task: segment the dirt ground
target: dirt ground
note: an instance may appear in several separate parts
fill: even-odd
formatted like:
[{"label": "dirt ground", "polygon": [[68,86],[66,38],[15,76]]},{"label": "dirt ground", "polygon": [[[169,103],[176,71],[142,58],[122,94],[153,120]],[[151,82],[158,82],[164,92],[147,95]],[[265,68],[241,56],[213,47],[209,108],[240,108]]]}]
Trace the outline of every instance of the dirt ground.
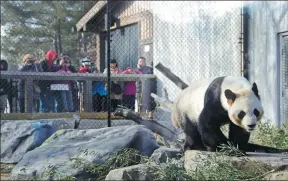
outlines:
[{"label": "dirt ground", "polygon": [[1,163],[1,169],[0,174],[1,172],[1,177],[0,179],[1,181],[10,180],[10,179],[9,175],[11,171],[15,165],[16,164],[7,164]]}]

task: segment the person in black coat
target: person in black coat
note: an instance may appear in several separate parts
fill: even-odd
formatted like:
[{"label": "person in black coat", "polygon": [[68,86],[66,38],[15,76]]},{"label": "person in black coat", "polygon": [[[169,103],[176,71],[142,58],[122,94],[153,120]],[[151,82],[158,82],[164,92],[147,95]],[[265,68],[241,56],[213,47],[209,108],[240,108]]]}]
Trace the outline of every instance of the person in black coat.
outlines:
[{"label": "person in black coat", "polygon": [[[30,54],[26,54],[23,58],[23,62],[24,64],[20,69],[21,72],[41,72],[42,70],[40,64],[36,64],[35,62],[35,58],[34,56]],[[25,79],[24,81],[23,79],[18,82],[18,98],[20,110],[21,114],[25,112]],[[35,112],[39,112],[40,106],[40,95],[41,89],[39,86],[39,81],[33,81],[33,107]]]},{"label": "person in black coat", "polygon": [[[1,79],[0,82],[0,113],[4,113],[7,103],[7,96],[8,94],[11,89],[10,83],[9,83],[7,79]],[[3,71],[7,71],[8,69],[8,64],[6,60],[0,60],[0,72]]]},{"label": "person in black coat", "polygon": [[[156,81],[154,80],[145,80],[143,81],[137,81],[136,84],[136,92],[142,92],[142,101],[141,112],[150,112],[154,110],[156,106],[156,104],[154,100],[150,95],[152,93],[156,93]],[[146,65],[146,60],[144,57],[140,57],[137,64],[137,70],[141,72],[143,74],[153,74],[153,68]]]}]

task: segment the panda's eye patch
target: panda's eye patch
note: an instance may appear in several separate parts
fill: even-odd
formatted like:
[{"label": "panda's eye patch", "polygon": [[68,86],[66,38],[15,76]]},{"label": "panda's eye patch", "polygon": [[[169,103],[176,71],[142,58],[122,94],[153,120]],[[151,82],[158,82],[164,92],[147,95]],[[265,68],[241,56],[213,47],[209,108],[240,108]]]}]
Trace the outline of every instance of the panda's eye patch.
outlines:
[{"label": "panda's eye patch", "polygon": [[260,114],[258,110],[256,109],[254,109],[254,113],[257,118]]},{"label": "panda's eye patch", "polygon": [[244,111],[240,111],[238,115],[239,120],[240,119],[243,119],[246,114]]}]

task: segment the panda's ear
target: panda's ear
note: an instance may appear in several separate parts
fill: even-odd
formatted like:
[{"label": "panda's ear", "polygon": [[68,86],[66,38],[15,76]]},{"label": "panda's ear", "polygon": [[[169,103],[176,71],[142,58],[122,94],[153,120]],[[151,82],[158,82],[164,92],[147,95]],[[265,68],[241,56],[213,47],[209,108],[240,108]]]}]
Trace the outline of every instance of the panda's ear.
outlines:
[{"label": "panda's ear", "polygon": [[228,102],[229,100],[233,102],[232,103],[234,102],[236,98],[236,94],[231,91],[230,89],[226,89],[224,92],[226,99],[227,97]]},{"label": "panda's ear", "polygon": [[254,81],[252,88],[252,90],[259,99],[258,89],[256,83]]}]

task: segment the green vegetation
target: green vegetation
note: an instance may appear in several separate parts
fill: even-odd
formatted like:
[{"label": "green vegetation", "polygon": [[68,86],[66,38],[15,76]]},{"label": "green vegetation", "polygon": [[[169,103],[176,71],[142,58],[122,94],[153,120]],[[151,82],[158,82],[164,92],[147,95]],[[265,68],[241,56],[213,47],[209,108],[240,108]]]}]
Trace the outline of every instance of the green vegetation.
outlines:
[{"label": "green vegetation", "polygon": [[[85,170],[94,180],[104,180],[107,174],[112,170],[138,164],[145,164],[146,168],[140,171],[148,176],[152,180],[262,180],[267,174],[277,171],[272,168],[252,161],[236,148],[229,144],[230,145],[222,145],[221,149],[215,154],[210,154],[204,153],[200,155],[202,156],[193,160],[197,165],[197,169],[185,170],[183,160],[170,159],[165,163],[160,163],[148,157],[144,156],[136,150],[130,149],[124,149],[107,159],[105,159],[107,155],[102,155],[104,163],[95,164],[81,158],[81,154],[87,155],[90,154],[96,154],[95,151],[79,150],[78,156],[69,160],[70,164],[72,163],[73,168],[85,168]],[[269,146],[283,147],[287,148],[288,136],[285,126],[283,129],[278,129],[268,124],[261,124],[259,127],[259,131],[253,134],[253,142]],[[66,176],[56,172],[56,171],[52,165],[45,175],[49,178],[53,177],[57,179],[74,180],[78,180],[75,178]],[[238,160],[237,162],[227,156],[236,156]]]},{"label": "green vegetation", "polygon": [[261,145],[270,146],[278,148],[288,148],[288,124],[283,125],[283,127],[282,129],[278,129],[278,128],[268,123],[262,123],[264,124],[259,124],[258,128],[256,130],[251,136],[250,141]]}]

